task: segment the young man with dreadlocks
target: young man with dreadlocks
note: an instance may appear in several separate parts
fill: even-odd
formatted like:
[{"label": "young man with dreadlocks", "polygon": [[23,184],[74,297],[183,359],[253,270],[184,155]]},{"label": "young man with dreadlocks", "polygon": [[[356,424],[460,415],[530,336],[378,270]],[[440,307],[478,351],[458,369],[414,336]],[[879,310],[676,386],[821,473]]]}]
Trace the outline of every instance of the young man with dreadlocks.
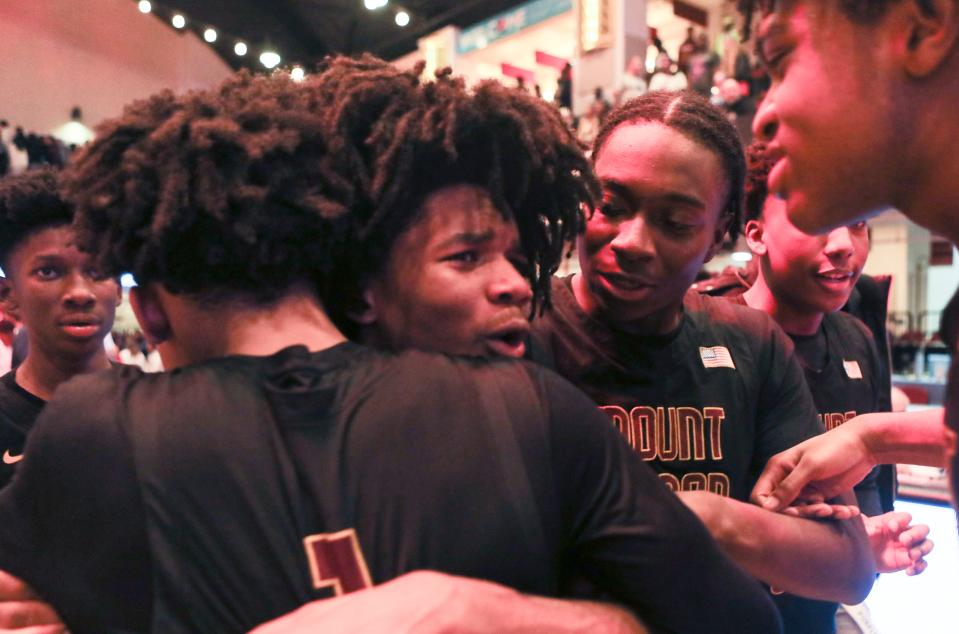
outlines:
[{"label": "young man with dreadlocks", "polygon": [[[762,510],[744,503],[767,458],[822,431],[812,400],[787,338],[767,315],[688,290],[700,268],[721,246],[728,232],[736,235],[741,211],[745,162],[738,134],[722,113],[693,92],[646,94],[613,110],[595,142],[592,157],[603,191],[602,203],[593,213],[577,246],[582,272],[553,282],[553,309],[533,322],[533,353],[591,396],[624,434],[635,451],[678,493],[707,491],[733,500],[700,494],[691,501],[715,508],[701,513],[725,547],[753,561],[746,568],[772,585],[812,598],[859,602],[871,587],[874,566],[859,518],[821,522],[788,517],[773,525]],[[745,513],[770,530],[729,530],[746,524],[729,520]]]},{"label": "young man with dreadlocks", "polygon": [[107,369],[110,365],[102,342],[113,326],[115,309],[120,300],[120,288],[117,279],[101,275],[88,255],[78,250],[71,224],[74,209],[59,196],[57,172],[49,168],[40,168],[0,180],[0,264],[6,277],[0,278],[0,301],[5,311],[26,326],[29,339],[29,351],[21,366],[0,377],[0,488],[9,482],[22,457],[23,446],[36,418],[57,387],[75,375]]},{"label": "young man with dreadlocks", "polygon": [[[754,120],[755,137],[768,143],[778,160],[769,177],[770,191],[784,199],[790,220],[803,231],[822,231],[867,217],[889,207],[896,207],[912,219],[959,244],[959,201],[954,184],[959,180],[959,157],[953,149],[959,126],[953,107],[959,97],[959,3],[955,0],[864,0],[837,2],[822,0],[745,0],[739,3],[748,27],[755,12],[759,14],[757,49],[768,67],[773,83]],[[947,395],[946,427],[935,414],[907,422],[865,417],[775,457],[758,483],[753,497],[775,510],[788,504],[804,491],[828,495],[857,483],[876,463],[903,462],[943,466],[951,462],[954,498],[959,500],[959,454],[956,450],[956,433],[959,428],[959,366],[953,364]],[[957,331],[955,310],[943,312],[942,333],[952,338]],[[955,353],[956,340],[946,339]],[[950,304],[959,309],[959,295]]]},{"label": "young man with dreadlocks", "polygon": [[[71,630],[243,631],[316,598],[366,587],[423,567],[485,579],[533,593],[559,596],[581,578],[632,610],[653,629],[684,631],[778,631],[779,623],[771,604],[714,545],[703,528],[637,459],[592,403],[556,376],[520,362],[487,363],[413,352],[391,357],[348,343],[330,320],[316,289],[329,289],[339,257],[357,245],[353,210],[366,204],[341,168],[357,158],[337,151],[334,130],[380,121],[384,109],[404,107],[401,96],[359,114],[338,100],[321,73],[315,84],[240,74],[218,88],[177,97],[167,92],[129,107],[123,117],[106,125],[72,166],[67,188],[78,209],[79,234],[105,272],[132,271],[140,283],[132,299],[139,321],[173,371],[150,376],[128,367],[67,383],[44,411],[28,443],[19,476],[0,496],[0,567],[20,576],[54,604]],[[567,179],[566,163],[555,161],[545,170]],[[514,208],[531,187],[515,188]],[[555,229],[541,224],[545,244]],[[502,122],[522,134],[511,115]],[[96,445],[96,456],[75,449]]]}]

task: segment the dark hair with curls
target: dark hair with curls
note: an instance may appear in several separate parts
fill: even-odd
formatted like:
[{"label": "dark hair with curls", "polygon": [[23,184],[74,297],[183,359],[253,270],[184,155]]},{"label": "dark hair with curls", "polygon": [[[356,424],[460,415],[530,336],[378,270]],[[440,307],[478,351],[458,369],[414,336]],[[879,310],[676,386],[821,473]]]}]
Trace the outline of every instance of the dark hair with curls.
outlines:
[{"label": "dark hair with curls", "polygon": [[207,300],[235,300],[269,304],[300,283],[323,283],[330,278],[336,254],[346,235],[349,202],[339,176],[331,170],[316,93],[282,76],[255,76],[241,71],[215,88],[176,96],[168,90],[127,107],[122,116],[99,127],[97,139],[84,148],[64,176],[65,193],[76,206],[78,238],[105,273],[131,272],[140,283],[160,282],[171,292],[203,297]]},{"label": "dark hair with curls", "polygon": [[[838,4],[842,11],[854,22],[862,24],[871,24],[883,16],[891,5],[900,0],[840,0]],[[738,0],[737,7],[743,18],[742,40],[745,41],[750,37],[753,17],[756,12],[761,16],[766,15],[774,11],[782,4],[796,4],[795,0]],[[930,0],[918,0],[919,8],[928,15],[935,13]],[[831,2],[835,0],[827,0]]]},{"label": "dark hair with curls", "polygon": [[20,174],[0,179],[0,265],[9,276],[10,257],[18,245],[31,235],[48,228],[69,225],[73,218],[73,208],[60,197],[58,190],[58,172],[49,167],[40,167]]},{"label": "dark hair with curls", "polygon": [[742,143],[736,129],[721,110],[693,91],[684,90],[679,92],[659,91],[648,93],[630,100],[613,109],[607,117],[594,142],[592,156],[595,161],[612,132],[621,125],[642,122],[653,122],[660,123],[699,143],[714,153],[720,161],[730,188],[721,214],[728,219],[728,231],[730,240],[735,242],[741,227],[741,210],[743,202],[743,186],[745,175],[745,162]]},{"label": "dark hair with curls", "polygon": [[469,184],[485,188],[498,212],[517,223],[522,251],[530,266],[525,273],[533,289],[533,311],[549,304],[550,276],[555,272],[571,242],[584,225],[583,204],[593,207],[601,192],[589,162],[558,111],[541,100],[494,81],[485,81],[468,90],[462,79],[451,77],[448,69],[438,72],[435,80],[421,81],[422,64],[405,72],[368,54],[359,58],[336,57],[328,59],[312,83],[320,98],[333,159],[342,178],[349,181],[352,219],[359,246],[352,259],[353,289],[383,270],[396,239],[418,219],[425,197],[446,185]]},{"label": "dark hair with curls", "polygon": [[746,149],[747,173],[745,185],[745,197],[744,212],[742,221],[743,225],[749,221],[759,219],[763,211],[766,200],[769,194],[768,183],[768,175],[777,161],[771,157],[765,144],[755,140]]}]

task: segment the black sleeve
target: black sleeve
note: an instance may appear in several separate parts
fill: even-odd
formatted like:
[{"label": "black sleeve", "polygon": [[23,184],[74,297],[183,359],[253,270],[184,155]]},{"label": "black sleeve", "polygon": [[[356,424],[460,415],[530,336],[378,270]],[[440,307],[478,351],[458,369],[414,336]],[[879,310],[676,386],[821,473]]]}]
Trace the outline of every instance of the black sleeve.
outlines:
[{"label": "black sleeve", "polygon": [[108,627],[140,630],[149,625],[141,621],[150,611],[149,564],[135,471],[115,418],[118,383],[112,371],[93,376],[79,377],[62,386],[44,410],[27,441],[22,462],[10,485],[0,493],[0,568],[25,580],[46,600],[53,604],[72,631],[102,631]]},{"label": "black sleeve", "polygon": [[541,384],[550,411],[551,427],[550,449],[555,481],[571,560],[568,565],[586,575],[592,586],[635,611],[641,620],[654,631],[687,632],[778,632],[781,626],[777,610],[760,585],[723,554],[709,535],[706,528],[637,456],[592,401],[569,384],[551,373],[542,373]]},{"label": "black sleeve", "polygon": [[770,322],[769,336],[764,338],[764,350],[757,356],[761,365],[756,370],[762,376],[757,413],[757,433],[753,464],[751,470],[754,478],[758,477],[765,465],[771,457],[807,439],[822,433],[824,429],[818,418],[816,407],[801,367],[794,353],[792,344],[778,326]]},{"label": "black sleeve", "polygon": [[[853,318],[853,325],[861,331],[870,366],[867,370],[873,386],[873,399],[870,412],[887,412],[891,410],[891,387],[888,374],[885,370],[872,333],[866,326]],[[888,497],[886,493],[881,493],[881,480],[887,477],[888,465],[878,465],[872,469],[862,482],[855,486],[854,490],[861,512],[869,517],[883,514],[890,503],[883,501],[882,497]],[[882,488],[889,487],[884,483]]]}]

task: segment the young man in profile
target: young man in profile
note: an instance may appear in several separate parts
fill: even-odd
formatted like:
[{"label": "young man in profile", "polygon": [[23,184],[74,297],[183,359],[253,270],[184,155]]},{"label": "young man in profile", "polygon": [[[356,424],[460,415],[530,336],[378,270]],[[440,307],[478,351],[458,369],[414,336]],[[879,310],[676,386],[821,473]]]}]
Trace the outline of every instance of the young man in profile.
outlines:
[{"label": "young man in profile", "polygon": [[[755,137],[766,142],[778,160],[769,177],[770,190],[785,201],[790,220],[803,231],[822,231],[862,219],[892,206],[955,243],[959,242],[959,197],[954,186],[959,178],[959,157],[953,149],[959,126],[953,107],[959,95],[959,3],[954,0],[866,0],[838,3],[825,0],[742,0],[740,6],[748,21],[758,12],[757,47],[769,70],[773,83],[754,120]],[[959,499],[959,455],[956,451],[956,431],[959,427],[959,371],[954,363],[947,395],[946,427],[936,415],[919,416],[906,422],[864,418],[800,445],[771,460],[753,495],[771,510],[784,507],[803,491],[829,495],[855,484],[878,463],[901,462],[943,466],[951,461],[954,499]],[[954,336],[956,328],[945,321],[955,313],[945,312],[942,331]],[[955,353],[956,341],[947,341]]]}]

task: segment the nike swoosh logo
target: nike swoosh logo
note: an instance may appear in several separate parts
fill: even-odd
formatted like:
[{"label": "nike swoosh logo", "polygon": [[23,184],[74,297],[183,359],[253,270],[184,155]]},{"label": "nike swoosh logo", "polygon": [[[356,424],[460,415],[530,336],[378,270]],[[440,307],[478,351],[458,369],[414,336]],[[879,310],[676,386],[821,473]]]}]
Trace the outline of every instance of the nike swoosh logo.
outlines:
[{"label": "nike swoosh logo", "polygon": [[23,459],[23,454],[16,455],[12,455],[9,450],[6,450],[3,455],[2,458],[4,464],[10,465],[14,464],[18,462]]}]

